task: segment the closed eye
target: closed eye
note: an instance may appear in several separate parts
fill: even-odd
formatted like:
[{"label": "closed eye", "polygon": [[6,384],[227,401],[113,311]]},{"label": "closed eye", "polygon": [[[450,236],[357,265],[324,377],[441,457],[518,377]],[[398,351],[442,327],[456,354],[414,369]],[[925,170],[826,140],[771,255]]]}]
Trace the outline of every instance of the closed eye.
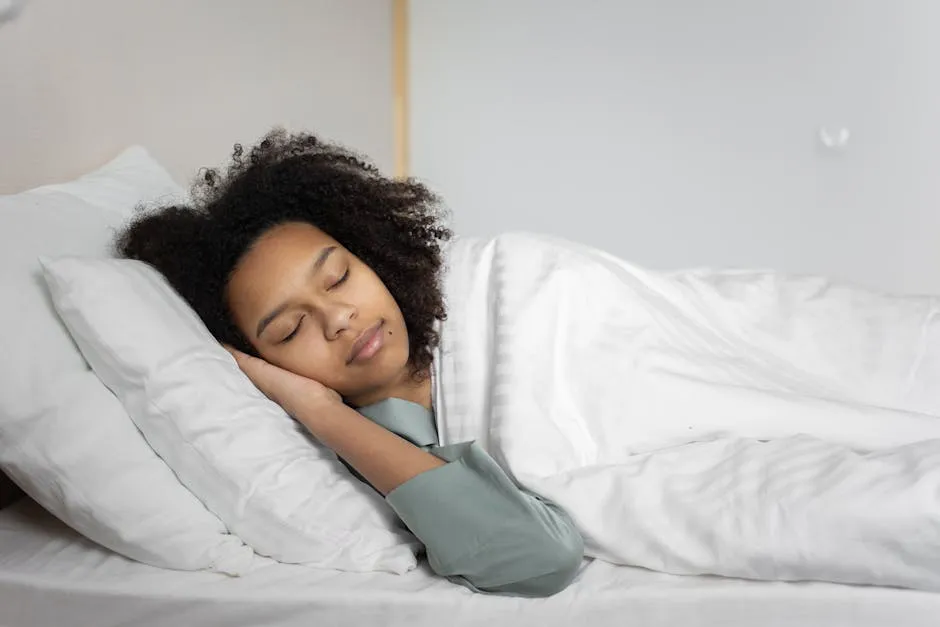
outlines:
[{"label": "closed eye", "polygon": [[[307,316],[301,316],[301,317],[293,331],[277,343],[280,344],[284,344],[289,342],[297,335],[303,324],[304,318]],[[347,281],[351,270],[348,267],[345,272],[329,289],[332,289],[339,286]]]},{"label": "closed eye", "polygon": [[343,275],[328,289],[332,289],[339,286],[345,282],[348,278],[351,270],[347,268]]},{"label": "closed eye", "polygon": [[277,343],[279,344],[283,344],[288,342],[296,336],[300,329],[303,323],[303,321],[306,316],[301,316],[301,317],[293,331],[284,338]]}]

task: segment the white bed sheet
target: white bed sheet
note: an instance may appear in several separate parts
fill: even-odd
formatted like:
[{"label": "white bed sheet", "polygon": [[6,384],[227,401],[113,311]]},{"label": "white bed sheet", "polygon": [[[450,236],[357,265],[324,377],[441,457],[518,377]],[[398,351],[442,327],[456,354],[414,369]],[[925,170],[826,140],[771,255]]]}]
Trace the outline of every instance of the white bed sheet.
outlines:
[{"label": "white bed sheet", "polygon": [[940,594],[904,590],[815,583],[767,583],[704,577],[679,577],[594,562],[587,565],[571,588],[549,599],[530,600],[479,595],[439,579],[422,570],[405,575],[341,573],[274,564],[239,579],[222,575],[163,570],[127,560],[84,539],[27,499],[0,513],[0,625],[22,627],[61,625],[84,627],[180,625],[221,626],[374,626],[504,625],[521,626],[586,625],[768,627],[850,626],[855,627],[932,627],[940,623]]}]

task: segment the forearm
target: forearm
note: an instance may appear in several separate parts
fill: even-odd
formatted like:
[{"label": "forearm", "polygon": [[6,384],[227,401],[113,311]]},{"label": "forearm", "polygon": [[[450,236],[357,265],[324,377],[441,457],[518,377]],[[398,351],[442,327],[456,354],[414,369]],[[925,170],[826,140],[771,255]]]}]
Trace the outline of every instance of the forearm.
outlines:
[{"label": "forearm", "polygon": [[299,410],[295,416],[318,440],[331,449],[357,471],[381,494],[386,495],[404,483],[429,470],[445,465],[444,461],[369,420],[353,409],[339,402],[316,402]]},{"label": "forearm", "polygon": [[[519,488],[482,449],[473,443],[433,448],[434,455],[396,434],[376,416],[365,415],[340,403],[311,399],[306,408],[293,414],[323,443],[332,449],[387,498],[390,507],[425,546],[431,567],[436,572],[481,591],[528,596],[548,596],[566,587],[576,573],[583,555],[583,543],[571,519],[557,506]],[[417,434],[415,441],[427,442],[427,434]]]}]

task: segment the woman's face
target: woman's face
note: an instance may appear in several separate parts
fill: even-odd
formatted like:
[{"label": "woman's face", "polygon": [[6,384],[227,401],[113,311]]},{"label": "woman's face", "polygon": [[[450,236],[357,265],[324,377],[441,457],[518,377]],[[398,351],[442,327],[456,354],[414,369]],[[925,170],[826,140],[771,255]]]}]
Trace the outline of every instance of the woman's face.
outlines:
[{"label": "woman's face", "polygon": [[355,405],[364,405],[384,398],[384,393],[406,377],[409,354],[408,335],[401,311],[382,281],[371,269],[324,232],[306,223],[291,222],[273,228],[260,237],[239,263],[228,283],[227,300],[236,325],[266,361],[326,385]]}]

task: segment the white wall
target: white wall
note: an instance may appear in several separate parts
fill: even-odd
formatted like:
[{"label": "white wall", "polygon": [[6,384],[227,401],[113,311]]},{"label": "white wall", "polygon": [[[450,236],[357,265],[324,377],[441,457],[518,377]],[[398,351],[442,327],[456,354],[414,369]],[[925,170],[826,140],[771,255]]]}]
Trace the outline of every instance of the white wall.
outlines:
[{"label": "white wall", "polygon": [[0,194],[74,176],[104,162],[130,143],[144,144],[184,183],[202,166],[218,164],[227,158],[234,142],[251,143],[275,124],[316,131],[369,154],[385,170],[392,171],[391,4],[388,0],[199,0],[30,0],[17,20],[0,26]]},{"label": "white wall", "polygon": [[[940,2],[925,0],[596,0],[581,2],[550,0],[411,0],[412,170],[446,196],[459,232],[481,235],[511,228],[548,231],[591,243],[651,267],[766,266],[793,272],[817,272],[895,290],[940,292]],[[850,128],[852,136],[842,152],[822,149],[815,134],[821,125]]]}]

